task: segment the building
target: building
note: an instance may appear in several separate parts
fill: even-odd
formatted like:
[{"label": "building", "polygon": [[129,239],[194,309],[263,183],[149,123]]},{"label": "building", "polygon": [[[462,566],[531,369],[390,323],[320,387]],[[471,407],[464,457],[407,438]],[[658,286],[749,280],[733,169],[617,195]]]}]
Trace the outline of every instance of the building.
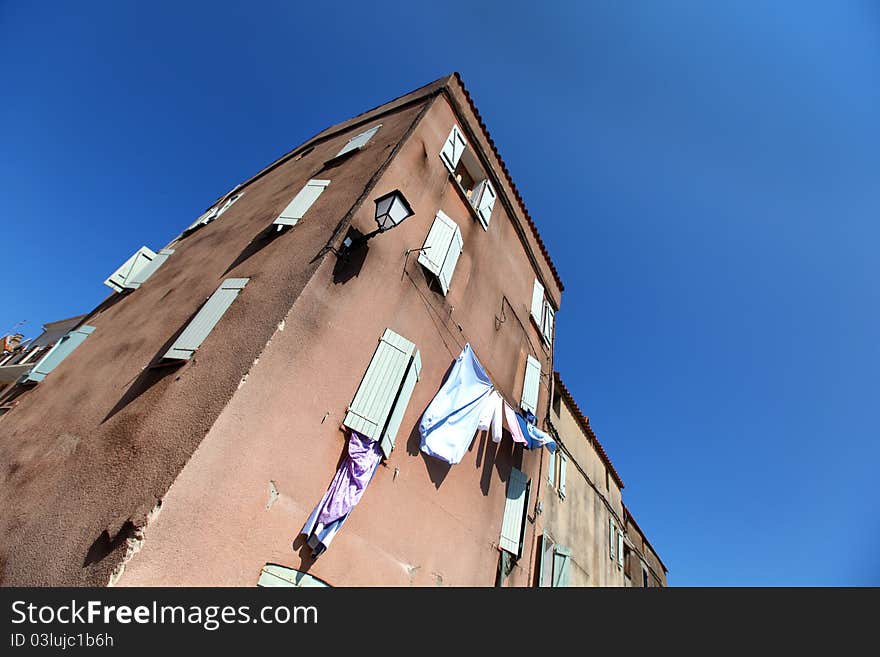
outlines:
[{"label": "building", "polygon": [[625,573],[626,587],[667,587],[667,568],[632,516],[628,508],[623,505],[627,541],[624,548]]},{"label": "building", "polygon": [[[468,92],[456,73],[321,132],[223,195],[163,249],[142,248],[108,268],[110,297],[70,328],[48,375],[17,381],[9,392],[19,402],[0,419],[0,582],[4,585],[411,585],[533,586],[538,544],[535,497],[550,451],[514,444],[507,430],[499,443],[481,431],[454,466],[421,451],[419,421],[467,344],[506,403],[546,425],[552,396],[553,328],[564,285]],[[300,532],[352,445],[352,429],[380,445],[383,458],[344,527],[320,556]]]}]

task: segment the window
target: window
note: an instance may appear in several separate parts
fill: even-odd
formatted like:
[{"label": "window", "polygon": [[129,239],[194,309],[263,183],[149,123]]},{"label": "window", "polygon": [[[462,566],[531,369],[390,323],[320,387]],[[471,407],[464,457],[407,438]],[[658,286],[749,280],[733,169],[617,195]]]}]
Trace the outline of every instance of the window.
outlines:
[{"label": "window", "polygon": [[613,561],[615,557],[616,526],[613,518],[609,518],[609,556]]},{"label": "window", "polygon": [[327,583],[307,573],[274,564],[266,564],[261,570],[259,579],[257,585],[259,587],[329,587]]},{"label": "window", "polygon": [[642,564],[642,584],[644,588],[650,587],[650,582],[648,574],[648,570],[644,564]]},{"label": "window", "polygon": [[622,531],[618,530],[617,533],[617,562],[619,567],[623,567],[624,561],[624,535]]},{"label": "window", "polygon": [[118,293],[126,289],[136,289],[154,273],[175,250],[167,249],[155,253],[144,245],[136,252],[103,283]]},{"label": "window", "polygon": [[440,153],[441,158],[472,207],[484,229],[488,228],[497,195],[495,190],[473,150],[467,148],[467,142],[457,125],[453,125],[452,129]]},{"label": "window", "polygon": [[164,360],[188,360],[202,344],[248,282],[249,278],[231,278],[225,280],[209,299],[205,303],[163,357]]},{"label": "window", "polygon": [[278,226],[279,231],[283,226],[292,226],[299,222],[314,203],[329,185],[331,181],[313,179],[308,181],[304,187],[300,190],[276,219],[273,224]]},{"label": "window", "polygon": [[379,124],[361,133],[350,139],[342,149],[333,158],[339,157],[349,152],[363,148],[383,125]]},{"label": "window", "polygon": [[546,533],[541,538],[539,557],[540,561],[539,570],[539,587],[569,587],[570,577],[571,549],[563,545],[555,544]]},{"label": "window", "polygon": [[544,450],[548,456],[548,467],[547,474],[548,482],[554,489],[556,486],[556,463],[555,452],[551,452],[548,450]]},{"label": "window", "polygon": [[443,294],[447,294],[452,276],[463,247],[463,241],[459,227],[451,218],[442,211],[438,211],[417,261],[436,276]]},{"label": "window", "polygon": [[183,235],[191,232],[205,225],[218,218],[234,204],[238,200],[243,196],[243,192],[232,196],[211,208],[183,231]]},{"label": "window", "polygon": [[558,494],[560,499],[564,500],[566,496],[566,469],[568,457],[562,450],[558,450],[559,454],[558,455],[559,470],[558,479]]},{"label": "window", "polygon": [[69,332],[63,337],[35,364],[33,368],[22,377],[21,382],[40,382],[50,373],[80,345],[96,329],[91,326],[84,325]]},{"label": "window", "polygon": [[534,282],[531,309],[531,316],[539,329],[546,345],[551,346],[553,339],[553,333],[555,317],[555,312],[549,301],[545,295],[545,288],[536,277]]},{"label": "window", "polygon": [[513,467],[509,476],[506,495],[506,501],[499,543],[499,547],[517,558],[521,555],[523,538],[528,502],[530,483],[526,475],[518,469]]},{"label": "window", "polygon": [[386,329],[348,409],[343,424],[367,437],[379,442],[386,458],[390,455],[409,400],[420,375],[421,363],[419,352],[415,345],[390,329]]},{"label": "window", "polygon": [[541,367],[539,361],[529,354],[527,359],[521,401],[521,408],[537,415],[537,408],[541,371]]}]

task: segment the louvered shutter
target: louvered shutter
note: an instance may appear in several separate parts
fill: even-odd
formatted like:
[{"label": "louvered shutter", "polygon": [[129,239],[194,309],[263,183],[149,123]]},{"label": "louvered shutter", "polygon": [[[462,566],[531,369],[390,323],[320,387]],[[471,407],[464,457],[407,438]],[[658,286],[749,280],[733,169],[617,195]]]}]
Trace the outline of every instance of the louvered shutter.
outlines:
[{"label": "louvered shutter", "polygon": [[406,374],[398,396],[388,421],[387,426],[381,435],[380,446],[385,456],[389,457],[395,444],[396,438],[414,388],[420,376],[421,368],[420,354],[416,348],[411,363]]},{"label": "louvered shutter", "polygon": [[452,276],[463,248],[463,241],[461,233],[457,225],[453,234],[451,243],[449,247],[442,267],[438,277],[441,289],[444,295],[446,295],[450,287]]},{"label": "louvered shutter", "polygon": [[285,567],[272,564],[267,564],[261,570],[257,586],[262,587],[328,587],[328,585],[322,581],[307,573]]},{"label": "louvered shutter", "polygon": [[553,560],[553,587],[569,587],[569,575],[571,550],[565,546],[556,545],[554,549]]},{"label": "louvered shutter", "polygon": [[480,183],[480,187],[476,196],[477,200],[475,206],[482,225],[486,228],[488,227],[496,198],[496,193],[492,185],[487,179]]},{"label": "louvered shutter", "polygon": [[512,468],[507,486],[506,501],[499,544],[500,548],[518,557],[521,550],[522,533],[527,505],[527,498],[528,480],[525,474],[516,468]]},{"label": "louvered shutter", "polygon": [[359,149],[366,145],[381,126],[380,124],[351,138],[341,150],[334,156],[337,157],[354,150]]},{"label": "louvered shutter", "polygon": [[243,194],[236,194],[228,199],[220,208],[216,213],[210,220],[213,220],[217,218],[227,211]]},{"label": "louvered shutter", "polygon": [[423,250],[419,252],[418,262],[435,275],[439,276],[455,233],[458,229],[457,224],[447,215],[439,210],[424,243]]},{"label": "louvered shutter", "polygon": [[231,278],[225,280],[206,302],[180,335],[164,356],[165,359],[189,359],[205,340],[248,282],[249,278]]},{"label": "louvered shutter", "polygon": [[617,559],[618,565],[623,566],[624,560],[624,537],[622,532],[618,531],[617,534]]},{"label": "louvered shutter", "polygon": [[565,453],[558,449],[559,455],[559,483],[558,488],[559,496],[564,500],[566,492],[565,490],[566,484],[566,475],[567,457]]},{"label": "louvered shutter", "polygon": [[548,345],[552,345],[553,337],[553,332],[555,316],[555,312],[549,302],[545,302],[544,315],[544,319],[542,328],[543,338]]},{"label": "louvered shutter", "polygon": [[539,327],[542,327],[543,323],[544,293],[544,288],[537,278],[536,278],[534,282],[532,302],[531,305],[531,315]]},{"label": "louvered shutter", "polygon": [[553,572],[554,544],[545,532],[542,536],[540,557],[541,561],[540,568],[540,575],[539,586],[544,587],[551,587],[553,584]]},{"label": "louvered shutter", "polygon": [[34,366],[28,373],[23,376],[23,381],[41,381],[77,348],[95,329],[93,326],[84,325],[71,331],[59,340]]},{"label": "louvered shutter", "polygon": [[104,281],[104,284],[117,292],[132,288],[131,281],[156,258],[157,254],[145,246],[143,246],[136,252],[120,267]]},{"label": "louvered shutter", "polygon": [[331,181],[314,179],[308,181],[305,185],[290,202],[273,223],[282,226],[293,226],[302,218],[312,205],[324,191]]},{"label": "louvered shutter", "polygon": [[[368,438],[384,442],[383,451],[390,453],[406,404],[420,373],[421,364],[415,345],[390,329],[386,329],[347,411],[343,424]],[[389,420],[400,392],[401,401],[400,415],[394,418],[395,427]]]},{"label": "louvered shutter", "polygon": [[163,249],[144,267],[138,272],[133,275],[128,282],[129,287],[136,289],[140,287],[165,261],[168,257],[174,253],[174,249]]},{"label": "louvered shutter", "polygon": [[548,450],[542,450],[547,454],[548,462],[548,466],[547,475],[548,481],[551,485],[555,487],[556,481],[556,461],[555,452],[551,452]]},{"label": "louvered shutter", "polygon": [[540,362],[532,356],[528,355],[525,371],[521,402],[522,409],[530,411],[537,416],[537,408],[541,370]]},{"label": "louvered shutter", "polygon": [[199,227],[208,223],[217,217],[218,207],[213,207],[204,213],[183,231],[184,234],[192,231]]},{"label": "louvered shutter", "polygon": [[453,125],[452,129],[445,143],[441,152],[441,157],[449,170],[453,172],[458,164],[459,160],[467,145],[466,141],[457,125]]}]

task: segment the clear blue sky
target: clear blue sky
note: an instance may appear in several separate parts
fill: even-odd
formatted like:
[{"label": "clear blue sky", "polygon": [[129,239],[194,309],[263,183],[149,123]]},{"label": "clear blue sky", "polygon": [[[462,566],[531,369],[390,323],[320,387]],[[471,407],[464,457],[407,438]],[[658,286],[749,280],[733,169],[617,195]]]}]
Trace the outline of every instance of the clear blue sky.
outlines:
[{"label": "clear blue sky", "polygon": [[535,2],[351,3],[234,2],[42,3],[0,2],[0,186],[5,247],[0,269],[6,288],[0,314],[0,333],[25,318],[25,334],[36,335],[42,323],[88,311],[108,293],[101,281],[138,246],[162,247],[220,194],[323,128],[458,69],[474,97],[567,285],[558,319],[557,364],[626,482],[625,499],[669,567],[674,585],[880,585],[880,496],[877,491],[880,325],[877,246],[880,235],[880,11],[873,3]]}]

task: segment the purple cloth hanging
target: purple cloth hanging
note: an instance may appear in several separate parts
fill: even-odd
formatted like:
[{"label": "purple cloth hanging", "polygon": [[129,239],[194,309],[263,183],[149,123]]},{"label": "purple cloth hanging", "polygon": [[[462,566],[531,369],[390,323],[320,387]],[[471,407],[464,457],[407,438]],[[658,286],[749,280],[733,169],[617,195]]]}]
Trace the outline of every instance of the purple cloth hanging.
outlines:
[{"label": "purple cloth hanging", "polygon": [[348,455],[338,469],[324,498],[322,509],[318,515],[317,522],[327,525],[347,515],[360,500],[382,456],[382,451],[378,443],[352,430],[348,443]]}]

